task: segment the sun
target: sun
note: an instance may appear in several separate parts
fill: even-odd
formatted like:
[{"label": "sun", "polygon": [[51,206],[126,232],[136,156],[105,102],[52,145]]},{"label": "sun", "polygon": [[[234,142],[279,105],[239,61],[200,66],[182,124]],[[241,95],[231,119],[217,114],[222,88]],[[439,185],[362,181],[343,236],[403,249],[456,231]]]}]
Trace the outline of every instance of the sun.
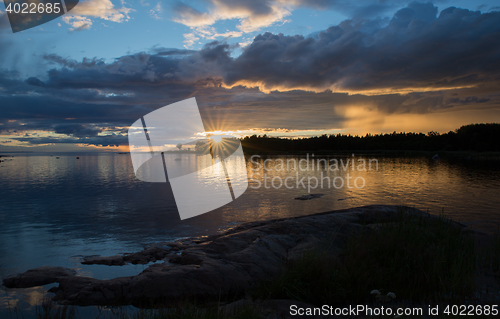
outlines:
[{"label": "sun", "polygon": [[213,140],[214,143],[220,143],[222,140],[223,136],[221,135],[214,135],[209,137],[211,138],[209,139]]}]

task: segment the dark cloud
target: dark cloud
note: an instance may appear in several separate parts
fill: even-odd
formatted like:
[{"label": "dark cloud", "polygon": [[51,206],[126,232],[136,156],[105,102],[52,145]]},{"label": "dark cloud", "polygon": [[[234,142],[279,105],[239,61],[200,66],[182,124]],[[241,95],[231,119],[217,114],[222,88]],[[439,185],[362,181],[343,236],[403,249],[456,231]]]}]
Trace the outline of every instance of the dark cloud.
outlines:
[{"label": "dark cloud", "polygon": [[156,53],[159,56],[172,56],[187,55],[192,54],[196,52],[195,50],[184,49],[168,48],[154,48],[152,51]]},{"label": "dark cloud", "polygon": [[101,65],[105,65],[104,59],[92,58],[84,58],[81,63],[75,60],[67,58],[64,58],[56,54],[44,54],[43,59],[48,62],[51,63],[70,68],[92,68]]},{"label": "dark cloud", "polygon": [[[237,58],[231,58],[232,48],[226,43],[212,42],[196,53],[181,61],[176,75],[182,80],[193,81],[204,79],[222,79],[227,86],[237,85],[258,86],[265,91],[295,89],[311,89],[317,91],[328,89],[353,92],[362,92],[368,90],[385,90],[403,92],[442,88],[485,85],[496,87],[499,78],[500,44],[496,39],[500,36],[500,12],[482,13],[451,7],[444,10],[437,17],[438,9],[430,3],[411,2],[408,6],[396,12],[391,20],[387,22],[383,19],[351,19],[308,37],[266,33],[256,36],[253,42],[243,49],[243,53]],[[340,5],[341,2],[318,1],[317,6]]]},{"label": "dark cloud", "polygon": [[203,13],[188,5],[181,2],[175,2],[172,7],[175,14],[182,15],[187,15],[191,16],[195,18],[199,18],[199,19],[203,18]]},{"label": "dark cloud", "polygon": [[110,64],[101,59],[85,59],[79,62],[52,54],[44,56],[45,60],[60,66],[49,71],[47,80],[29,78],[27,82],[33,86],[45,84],[48,88],[73,89],[77,90],[88,89],[113,91],[107,97],[119,98],[120,93],[158,93],[160,85],[163,93],[162,100],[169,94],[173,99],[191,95],[202,87],[242,84],[259,86],[266,91],[298,89],[310,89],[318,91],[330,89],[343,91],[390,90],[398,91],[482,85],[495,85],[500,77],[500,43],[494,40],[500,35],[500,13],[481,13],[453,7],[443,10],[437,18],[437,8],[431,4],[412,2],[405,8],[399,10],[385,27],[380,27],[380,20],[348,20],[319,33],[316,37],[290,36],[267,33],[256,36],[253,43],[244,48],[243,53],[235,59],[231,55],[233,48],[226,43],[212,42],[199,51],[159,49],[157,53],[141,53],[120,57]]},{"label": "dark cloud", "polygon": [[[319,89],[336,88],[352,91],[357,91],[392,88],[390,89],[453,87],[489,83],[494,86],[500,77],[500,42],[496,40],[500,35],[500,12],[482,13],[452,7],[444,10],[436,18],[437,10],[431,3],[424,4],[413,2],[405,8],[398,11],[387,26],[367,32],[364,26],[368,21],[348,20],[319,33],[316,38],[267,33],[256,36],[252,44],[245,48],[240,56],[228,62],[229,54],[223,44],[218,45],[212,44],[200,52],[200,57],[211,56],[206,62],[219,61],[220,72],[226,84],[231,85],[240,83],[259,84],[264,90],[303,88]],[[220,56],[216,57],[207,54],[207,50]]]},{"label": "dark cloud", "polygon": [[190,26],[209,25],[213,24],[218,19],[233,19],[234,15],[239,16],[246,16],[242,20],[242,30],[251,26],[244,24],[246,19],[253,22],[267,20],[270,24],[279,20],[276,20],[284,11],[293,10],[297,8],[312,8],[318,10],[333,10],[350,17],[363,18],[371,18],[386,15],[387,13],[403,6],[412,0],[360,0],[356,1],[348,0],[294,0],[286,2],[267,0],[255,0],[251,1],[243,0],[201,0],[201,2],[206,7],[201,10],[196,9],[187,2],[175,2],[172,7],[174,15],[174,20]]},{"label": "dark cloud", "polygon": [[23,137],[15,137],[12,139],[22,142],[27,142],[32,145],[49,144],[82,144],[100,146],[106,147],[113,146],[128,145],[128,141],[126,136],[101,136],[97,137],[92,137],[70,138],[63,138],[43,137],[39,138]]},{"label": "dark cloud", "polygon": [[[199,51],[155,48],[150,51],[122,56],[111,62],[95,58],[78,61],[52,54],[43,55],[41,63],[50,66],[46,74],[23,77],[15,71],[0,68],[0,132],[8,134],[38,130],[64,134],[67,138],[15,137],[21,141],[43,144],[52,143],[79,143],[99,145],[121,145],[126,143],[122,127],[128,127],[138,118],[160,107],[192,96],[196,97],[205,122],[215,129],[276,128],[299,130],[341,127],[349,117],[337,110],[352,105],[373,108],[382,113],[426,113],[453,107],[480,105],[485,108],[498,108],[500,98],[497,93],[500,76],[500,12],[483,13],[454,8],[445,9],[438,16],[436,7],[431,4],[411,3],[388,20],[378,19],[351,19],[309,37],[266,33],[256,36],[237,58],[231,56],[234,48],[227,43],[211,42]],[[121,134],[100,136],[105,127],[115,127]],[[371,91],[372,96],[365,94],[331,93],[330,89],[353,92]],[[316,1],[316,6],[328,6],[328,1]],[[465,88],[439,91],[450,87],[469,87]],[[409,93],[395,94],[390,90]],[[257,86],[270,94],[263,94]]]},{"label": "dark cloud", "polygon": [[86,125],[78,124],[64,124],[62,125],[58,125],[54,127],[54,132],[57,133],[62,134],[71,135],[75,137],[93,137],[98,136],[98,134],[102,132],[102,128],[90,127]]},{"label": "dark cloud", "polygon": [[31,77],[26,80],[26,82],[27,84],[35,86],[41,86],[42,88],[46,84],[39,79],[35,77]]},{"label": "dark cloud", "polygon": [[490,101],[492,99],[488,98],[482,98],[475,96],[470,96],[463,99],[459,98],[451,98],[446,101],[450,104],[468,104],[485,103]]},{"label": "dark cloud", "polygon": [[332,9],[338,12],[340,12],[350,17],[363,18],[372,18],[382,16],[393,10],[404,6],[412,0],[361,0],[357,1],[343,0],[313,0],[315,1],[300,0],[299,3],[305,7],[315,7],[319,9]]}]

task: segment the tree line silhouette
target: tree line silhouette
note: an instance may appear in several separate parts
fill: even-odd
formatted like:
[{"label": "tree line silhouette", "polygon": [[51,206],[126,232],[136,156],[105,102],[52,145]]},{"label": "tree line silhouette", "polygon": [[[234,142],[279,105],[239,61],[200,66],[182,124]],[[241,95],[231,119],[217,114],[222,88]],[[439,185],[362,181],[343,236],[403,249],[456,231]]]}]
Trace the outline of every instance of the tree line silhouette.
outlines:
[{"label": "tree line silhouette", "polygon": [[255,135],[246,137],[241,140],[243,148],[248,151],[338,151],[363,150],[421,151],[500,151],[500,123],[491,123],[487,124],[473,124],[462,126],[454,131],[442,134],[432,131],[426,134],[416,133],[395,132],[388,134],[368,134],[364,136],[336,134],[294,139]]}]

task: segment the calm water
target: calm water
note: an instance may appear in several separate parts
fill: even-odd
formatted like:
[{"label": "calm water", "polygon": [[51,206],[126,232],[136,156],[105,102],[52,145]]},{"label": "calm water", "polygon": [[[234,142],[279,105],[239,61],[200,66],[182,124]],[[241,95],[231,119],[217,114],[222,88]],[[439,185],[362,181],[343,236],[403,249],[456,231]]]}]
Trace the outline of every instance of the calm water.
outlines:
[{"label": "calm water", "polygon": [[[247,161],[247,172],[251,179],[247,191],[232,203],[209,213],[180,222],[170,186],[164,183],[147,183],[136,180],[129,155],[97,154],[79,155],[66,153],[52,156],[41,154],[15,154],[0,164],[0,277],[45,265],[61,266],[75,268],[79,274],[103,279],[136,274],[142,271],[145,265],[114,267],[80,264],[81,257],[91,255],[112,255],[140,250],[147,243],[172,240],[183,237],[211,234],[228,229],[242,222],[301,215],[371,204],[402,204],[426,210],[436,214],[443,210],[448,216],[487,232],[494,232],[500,224],[500,168],[494,164],[436,161],[426,158],[395,158],[369,155],[323,157],[318,165],[317,157],[297,167],[292,166],[304,157],[262,157]],[[0,293],[0,317],[7,316],[9,307],[17,306],[27,318],[50,286],[7,290],[2,287]],[[316,179],[320,184],[323,178],[324,186],[311,189],[311,193],[326,194],[322,198],[300,202],[294,198],[308,193],[307,186],[314,187]],[[182,163],[196,163],[196,156],[184,154]],[[378,160],[378,171],[373,160],[372,171],[368,170],[368,159]],[[366,170],[357,169],[362,160],[366,161]],[[339,161],[338,170],[329,165]],[[288,188],[279,184],[287,179]],[[328,179],[337,183],[326,185]],[[338,188],[342,179],[345,187]],[[265,159],[268,170],[263,168]],[[350,188],[346,185],[349,176]],[[351,166],[353,159],[357,166]]]}]

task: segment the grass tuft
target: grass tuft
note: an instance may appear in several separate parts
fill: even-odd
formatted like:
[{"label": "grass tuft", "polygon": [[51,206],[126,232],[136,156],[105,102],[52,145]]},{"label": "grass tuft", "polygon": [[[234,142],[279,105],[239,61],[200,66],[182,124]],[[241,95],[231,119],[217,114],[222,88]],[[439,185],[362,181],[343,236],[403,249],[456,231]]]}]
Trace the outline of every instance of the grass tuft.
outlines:
[{"label": "grass tuft", "polygon": [[475,268],[474,239],[449,221],[441,217],[413,216],[401,211],[397,218],[388,222],[369,225],[362,231],[349,239],[345,251],[337,257],[329,254],[327,250],[317,249],[305,252],[301,257],[287,263],[280,276],[269,282],[264,283],[256,292],[256,297],[275,299],[294,299],[316,305],[329,304],[359,304],[370,300],[369,292],[376,289],[383,293],[395,292],[400,300],[410,300],[414,302],[431,302],[449,300],[463,300],[474,292],[473,276]]},{"label": "grass tuft", "polygon": [[256,311],[249,306],[243,306],[230,311],[223,310],[218,307],[201,308],[189,303],[185,303],[182,307],[159,309],[140,309],[132,314],[119,312],[114,312],[108,317],[111,319],[254,319],[261,318],[257,315]]},{"label": "grass tuft", "polygon": [[66,305],[61,306],[57,304],[49,299],[46,299],[42,301],[41,305],[36,308],[36,319],[73,319],[78,318],[77,313],[75,307]]}]

